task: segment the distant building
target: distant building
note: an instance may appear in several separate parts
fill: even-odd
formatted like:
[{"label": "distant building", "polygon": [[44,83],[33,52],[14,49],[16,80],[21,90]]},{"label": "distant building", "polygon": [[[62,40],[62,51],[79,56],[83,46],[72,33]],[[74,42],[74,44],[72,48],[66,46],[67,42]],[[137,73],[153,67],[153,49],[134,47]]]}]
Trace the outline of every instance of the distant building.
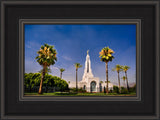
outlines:
[{"label": "distant building", "polygon": [[[85,67],[83,76],[81,81],[79,82],[78,83],[78,88],[82,88],[86,90],[88,92],[99,92],[104,90],[104,87],[106,87],[106,83],[100,83],[99,79],[98,77],[94,77],[93,72],[92,74],[91,63],[89,53],[89,51],[87,51],[87,54],[85,63]],[[70,88],[72,88],[76,86],[76,82],[71,82],[69,85]],[[111,83],[108,84],[109,89],[113,89],[113,84]]]}]

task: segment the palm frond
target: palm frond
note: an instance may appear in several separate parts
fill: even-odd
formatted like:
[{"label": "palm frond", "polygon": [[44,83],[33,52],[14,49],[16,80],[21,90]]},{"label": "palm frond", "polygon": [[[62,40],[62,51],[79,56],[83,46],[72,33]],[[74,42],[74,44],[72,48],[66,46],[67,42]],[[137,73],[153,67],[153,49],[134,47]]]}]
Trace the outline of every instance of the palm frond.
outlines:
[{"label": "palm frond", "polygon": [[59,72],[64,72],[66,70],[63,68],[58,69],[61,71]]},{"label": "palm frond", "polygon": [[40,65],[45,65],[49,66],[55,64],[55,61],[57,61],[56,53],[57,55],[57,53],[55,49],[52,48],[55,47],[47,44],[43,44],[45,45],[42,45],[39,51],[37,51],[38,56],[35,58]]},{"label": "palm frond", "polygon": [[128,71],[129,68],[130,70],[130,67],[126,65],[124,66],[122,66],[124,72]]},{"label": "palm frond", "polygon": [[75,63],[74,65],[76,69],[77,69],[82,67],[83,66],[79,64],[81,63]]},{"label": "palm frond", "polygon": [[115,71],[119,72],[123,70],[122,65],[117,64],[114,69],[113,67],[112,70]]},{"label": "palm frond", "polygon": [[124,76],[120,79],[123,79],[125,81],[126,80],[126,76]]},{"label": "palm frond", "polygon": [[112,54],[114,53],[114,51],[108,47],[104,47],[99,53],[100,54],[99,58],[100,57],[102,62],[108,62],[113,60],[114,58]]}]

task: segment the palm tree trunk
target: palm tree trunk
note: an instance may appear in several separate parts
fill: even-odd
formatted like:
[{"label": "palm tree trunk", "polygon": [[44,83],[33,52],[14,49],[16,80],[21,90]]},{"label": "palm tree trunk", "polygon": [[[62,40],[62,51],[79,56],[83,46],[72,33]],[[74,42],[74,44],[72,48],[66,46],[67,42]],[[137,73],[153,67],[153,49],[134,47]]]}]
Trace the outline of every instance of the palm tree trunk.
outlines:
[{"label": "palm tree trunk", "polygon": [[45,75],[46,66],[43,66],[43,72],[42,73],[40,85],[38,94],[42,94],[42,87]]},{"label": "palm tree trunk", "polygon": [[118,73],[118,77],[119,89],[119,93],[121,93],[121,91],[120,80],[119,71]]},{"label": "palm tree trunk", "polygon": [[126,88],[125,79],[124,81],[124,88]]},{"label": "palm tree trunk", "polygon": [[60,78],[62,79],[62,71],[60,74]]},{"label": "palm tree trunk", "polygon": [[78,70],[76,68],[76,90],[78,93],[78,87],[77,76],[77,72]]},{"label": "palm tree trunk", "polygon": [[125,72],[126,79],[127,85],[127,89],[129,92],[129,87],[127,75],[127,72]]},{"label": "palm tree trunk", "polygon": [[106,83],[107,81],[106,88],[106,92],[108,95],[108,62],[106,62]]}]

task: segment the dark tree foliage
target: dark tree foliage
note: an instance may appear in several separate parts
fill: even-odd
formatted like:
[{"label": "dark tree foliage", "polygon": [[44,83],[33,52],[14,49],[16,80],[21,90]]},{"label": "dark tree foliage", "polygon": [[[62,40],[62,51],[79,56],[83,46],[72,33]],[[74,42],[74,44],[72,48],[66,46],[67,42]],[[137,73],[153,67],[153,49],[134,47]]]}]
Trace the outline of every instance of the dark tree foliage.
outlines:
[{"label": "dark tree foliage", "polygon": [[119,93],[119,87],[117,86],[113,86],[113,92],[115,93]]},{"label": "dark tree foliage", "polygon": [[[122,89],[121,93],[123,94],[132,93],[136,93],[136,85],[134,85],[134,86],[129,88],[129,92],[127,88],[121,87],[121,91]],[[119,87],[117,86],[113,86],[113,92],[115,93],[119,93]]]},{"label": "dark tree foliage", "polygon": [[[47,89],[51,87],[57,88],[61,91],[68,90],[68,83],[64,80],[56,76],[51,76],[53,75],[46,74],[44,78],[43,86]],[[39,73],[25,73],[24,78],[24,85],[26,89],[28,89],[32,90],[36,87],[39,87],[41,79],[41,74]]]}]

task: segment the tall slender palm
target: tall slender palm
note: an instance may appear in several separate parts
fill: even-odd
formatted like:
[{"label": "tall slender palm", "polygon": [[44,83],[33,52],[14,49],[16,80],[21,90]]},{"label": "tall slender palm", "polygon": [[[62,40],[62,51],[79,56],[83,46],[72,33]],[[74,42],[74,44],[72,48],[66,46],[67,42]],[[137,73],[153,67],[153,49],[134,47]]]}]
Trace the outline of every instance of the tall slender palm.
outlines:
[{"label": "tall slender palm", "polygon": [[113,60],[114,57],[111,55],[115,52],[113,50],[108,47],[104,47],[100,52],[99,54],[100,54],[99,58],[100,57],[102,62],[105,62],[106,68],[106,79],[107,83],[106,88],[106,92],[108,95],[108,62]]},{"label": "tall slender palm", "polygon": [[125,73],[127,85],[127,89],[129,92],[129,87],[127,74],[128,69],[130,69],[130,67],[128,66],[123,66],[123,68],[122,66],[123,70]]},{"label": "tall slender palm", "polygon": [[76,90],[78,93],[78,73],[77,75],[78,69],[82,67],[83,66],[79,64],[81,63],[75,63],[74,65],[76,69]]},{"label": "tall slender palm", "polygon": [[70,81],[68,81],[68,84],[70,84]]},{"label": "tall slender palm", "polygon": [[45,73],[48,71],[46,71],[50,65],[54,65],[57,60],[56,54],[57,54],[56,50],[53,48],[55,47],[47,44],[43,44],[45,45],[42,45],[40,49],[37,53],[39,55],[34,59],[37,59],[37,61],[43,68],[42,74],[41,76],[41,80],[39,90],[39,92],[37,93],[42,94],[42,87],[45,75]]},{"label": "tall slender palm", "polygon": [[119,89],[120,94],[121,92],[120,79],[119,73],[123,70],[121,65],[118,64],[115,66],[116,67],[111,70],[116,71],[117,71],[118,75],[118,79]]},{"label": "tall slender palm", "polygon": [[103,81],[100,81],[101,84],[103,84]]},{"label": "tall slender palm", "polygon": [[125,88],[125,84],[126,76],[123,76],[122,78],[124,82],[124,86]]},{"label": "tall slender palm", "polygon": [[[111,82],[109,81],[108,81],[109,84]],[[107,82],[106,80],[105,83],[107,83]]]},{"label": "tall slender palm", "polygon": [[62,72],[64,72],[66,70],[63,68],[58,69],[60,70],[60,77],[62,80]]}]

